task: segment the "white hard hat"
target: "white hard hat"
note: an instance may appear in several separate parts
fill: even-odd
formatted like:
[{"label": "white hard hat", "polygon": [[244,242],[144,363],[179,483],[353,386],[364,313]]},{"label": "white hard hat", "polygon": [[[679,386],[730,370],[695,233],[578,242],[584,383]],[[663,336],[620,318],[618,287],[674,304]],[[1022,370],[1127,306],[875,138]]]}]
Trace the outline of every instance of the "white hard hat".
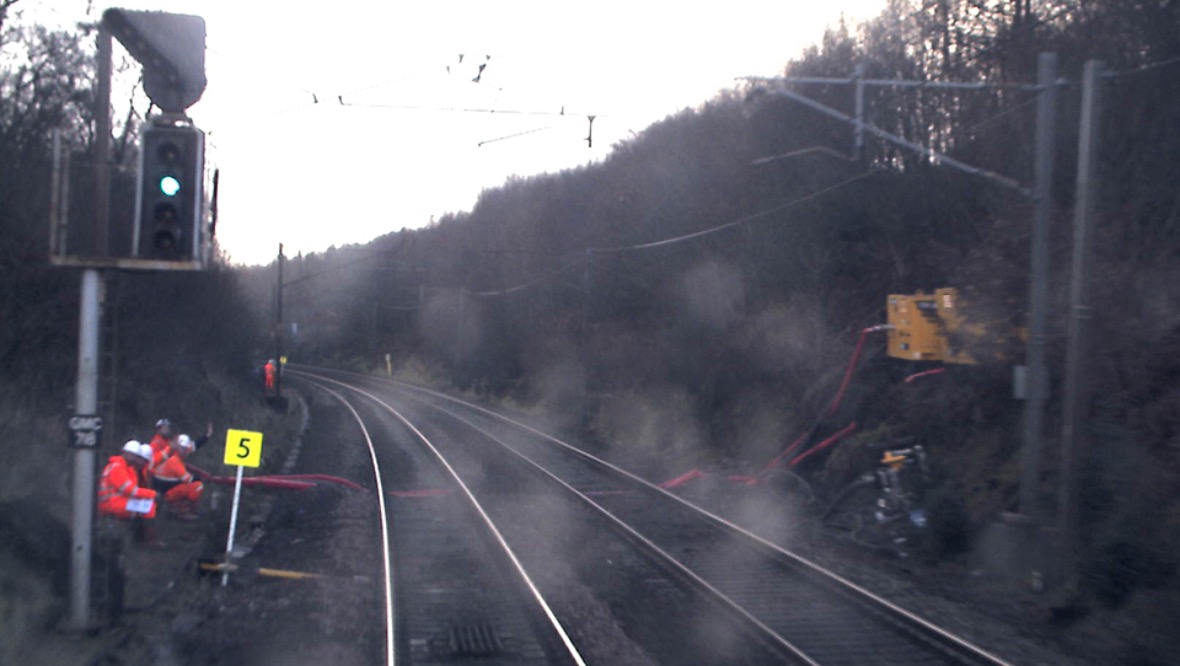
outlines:
[{"label": "white hard hat", "polygon": [[177,439],[177,443],[179,450],[186,454],[190,453],[195,450],[195,446],[191,438],[186,434],[180,434]]},{"label": "white hard hat", "polygon": [[[144,457],[142,447],[145,446],[136,440],[129,440],[122,446],[122,452],[127,453],[141,457]],[[150,452],[150,445],[149,447],[148,446]]]},{"label": "white hard hat", "polygon": [[153,450],[150,444],[140,444],[140,456],[149,461],[153,460]]}]

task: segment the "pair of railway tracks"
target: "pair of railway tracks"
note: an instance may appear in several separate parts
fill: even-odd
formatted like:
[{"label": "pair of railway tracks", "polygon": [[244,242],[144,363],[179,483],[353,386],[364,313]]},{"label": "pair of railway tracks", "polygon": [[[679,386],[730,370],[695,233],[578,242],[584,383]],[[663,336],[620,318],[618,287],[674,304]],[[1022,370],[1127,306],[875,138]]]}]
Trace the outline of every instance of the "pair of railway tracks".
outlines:
[{"label": "pair of railway tracks", "polygon": [[526,423],[432,391],[376,378],[312,368],[292,368],[287,375],[340,401],[352,413],[369,446],[385,544],[387,663],[574,664],[1005,664],[998,658],[836,575],[646,481]]}]

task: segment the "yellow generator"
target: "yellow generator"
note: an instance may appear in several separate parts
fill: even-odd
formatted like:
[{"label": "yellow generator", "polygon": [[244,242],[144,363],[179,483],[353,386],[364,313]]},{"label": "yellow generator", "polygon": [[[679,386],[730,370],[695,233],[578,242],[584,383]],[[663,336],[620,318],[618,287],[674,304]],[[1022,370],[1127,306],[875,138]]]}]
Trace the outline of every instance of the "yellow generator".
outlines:
[{"label": "yellow generator", "polygon": [[912,295],[889,295],[887,302],[887,323],[892,327],[888,331],[888,355],[896,358],[915,361],[942,361],[948,363],[973,364],[977,361],[959,345],[958,340],[963,337],[977,333],[976,326],[968,325],[959,308],[957,288],[942,288],[929,295],[921,291]]}]

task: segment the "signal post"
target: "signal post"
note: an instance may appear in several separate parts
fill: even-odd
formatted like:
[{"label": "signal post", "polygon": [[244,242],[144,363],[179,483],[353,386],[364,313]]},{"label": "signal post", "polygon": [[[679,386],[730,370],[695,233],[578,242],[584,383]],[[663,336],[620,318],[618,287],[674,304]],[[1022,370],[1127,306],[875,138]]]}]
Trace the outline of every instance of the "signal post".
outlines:
[{"label": "signal post", "polygon": [[[212,242],[212,224],[206,221],[204,135],[183,112],[200,98],[206,86],[204,70],[205,24],[201,17],[175,14],[107,9],[98,27],[98,68],[96,122],[99,171],[96,181],[96,208],[89,247],[71,255],[64,246],[65,220],[59,207],[50,205],[50,265],[82,268],[78,364],[75,411],[69,422],[73,460],[69,611],[65,626],[72,631],[92,629],[90,580],[96,487],[96,461],[103,418],[98,413],[99,337],[106,270],[203,270],[209,258]],[[115,36],[143,66],[145,92],[163,112],[151,118],[141,144],[132,248],[109,248],[109,200],[111,36]],[[53,199],[58,198],[66,186],[55,171]]]}]

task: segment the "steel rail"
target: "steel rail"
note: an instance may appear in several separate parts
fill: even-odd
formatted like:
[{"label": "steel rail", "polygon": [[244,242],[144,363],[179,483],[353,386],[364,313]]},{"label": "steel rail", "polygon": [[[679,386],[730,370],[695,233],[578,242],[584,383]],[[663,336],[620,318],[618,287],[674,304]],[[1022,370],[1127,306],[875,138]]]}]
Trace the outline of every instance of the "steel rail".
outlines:
[{"label": "steel rail", "polygon": [[[669,553],[587,495],[551,471],[478,425],[453,412],[440,410],[486,437],[514,456],[533,471],[572,494],[612,524],[630,540],[678,578],[701,591],[711,600],[736,616],[742,621],[757,631],[757,638],[796,662],[809,666],[822,666],[780,635],[751,613]],[[423,401],[429,407],[440,409]]]},{"label": "steel rail", "polygon": [[393,602],[395,581],[392,575],[392,562],[389,544],[390,540],[389,521],[386,503],[387,499],[380,473],[380,469],[372,439],[360,415],[343,395],[319,382],[305,378],[307,382],[330,394],[344,405],[356,420],[364,436],[369,453],[377,492],[382,540],[383,574],[385,581],[385,615],[386,663],[390,666],[396,666],[396,630],[395,611]]},{"label": "steel rail", "polygon": [[459,474],[433,443],[408,419],[400,412],[379,397],[357,386],[319,375],[290,368],[289,372],[308,381],[320,380],[332,383],[361,395],[379,405],[400,422],[417,437],[452,478],[462,493],[479,516],[515,569],[554,631],[560,639],[572,661],[579,666],[587,666],[585,661],[564,627],[528,573],[517,555],[482,505]]},{"label": "steel rail", "polygon": [[1004,660],[879,596],[843,577],[803,558],[741,527],[650,482],[536,428],[478,405],[426,388],[371,376],[357,375],[357,377],[395,386],[405,390],[427,394],[480,413],[531,433],[593,464],[612,471],[649,492],[657,494],[677,503],[718,527],[740,535],[776,553],[833,590],[894,617],[917,635],[962,654],[964,658],[976,663],[998,666],[1008,666]]},{"label": "steel rail", "polygon": [[647,491],[670,499],[722,528],[744,536],[784,557],[820,581],[830,584],[831,589],[891,614],[906,626],[921,632],[928,638],[953,647],[979,662],[994,666],[1011,666],[1006,661],[915,614],[837,574],[783,548],[720,516],[607,461],[527,424],[472,403],[427,388],[401,383],[393,383],[409,390],[424,392],[517,427],[558,446],[562,449],[622,476]]}]

